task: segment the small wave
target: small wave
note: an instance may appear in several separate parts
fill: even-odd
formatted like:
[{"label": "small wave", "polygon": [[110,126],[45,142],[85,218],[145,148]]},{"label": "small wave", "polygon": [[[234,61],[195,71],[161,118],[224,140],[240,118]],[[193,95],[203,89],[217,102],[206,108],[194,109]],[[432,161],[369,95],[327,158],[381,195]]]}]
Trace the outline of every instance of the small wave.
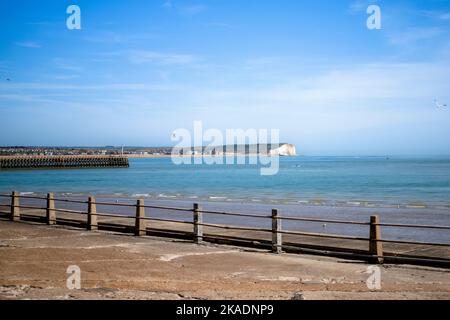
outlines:
[{"label": "small wave", "polygon": [[28,195],[32,195],[36,193],[32,192],[20,192],[20,195],[24,195],[24,196]]},{"label": "small wave", "polygon": [[177,196],[173,195],[171,195],[159,194],[158,197],[163,198],[177,198]]},{"label": "small wave", "polygon": [[132,197],[151,197],[151,195],[146,193],[147,194],[133,194]]},{"label": "small wave", "polygon": [[424,209],[428,207],[425,205],[407,205],[404,207],[414,209]]},{"label": "small wave", "polygon": [[209,199],[214,200],[227,199],[227,197],[215,196],[209,196]]}]

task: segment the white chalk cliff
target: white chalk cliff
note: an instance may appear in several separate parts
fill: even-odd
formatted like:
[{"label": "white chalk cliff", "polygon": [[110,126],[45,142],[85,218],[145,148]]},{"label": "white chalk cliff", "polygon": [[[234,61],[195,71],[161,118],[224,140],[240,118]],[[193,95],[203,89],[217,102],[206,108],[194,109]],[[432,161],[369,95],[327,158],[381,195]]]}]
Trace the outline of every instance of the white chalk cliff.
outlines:
[{"label": "white chalk cliff", "polygon": [[278,148],[270,150],[270,155],[289,156],[296,156],[296,149],[295,145],[291,144],[283,144]]}]

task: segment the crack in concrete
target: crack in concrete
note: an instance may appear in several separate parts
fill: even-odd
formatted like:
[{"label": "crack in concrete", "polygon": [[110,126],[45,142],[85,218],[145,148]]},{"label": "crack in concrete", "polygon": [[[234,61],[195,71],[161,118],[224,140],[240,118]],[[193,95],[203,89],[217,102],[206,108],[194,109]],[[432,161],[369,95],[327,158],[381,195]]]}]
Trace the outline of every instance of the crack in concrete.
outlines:
[{"label": "crack in concrete", "polygon": [[172,261],[176,259],[183,258],[189,256],[199,256],[217,254],[223,254],[236,253],[240,251],[234,250],[229,250],[227,251],[219,251],[200,253],[194,253],[174,254],[167,254],[160,257],[159,260],[163,261],[168,262]]}]

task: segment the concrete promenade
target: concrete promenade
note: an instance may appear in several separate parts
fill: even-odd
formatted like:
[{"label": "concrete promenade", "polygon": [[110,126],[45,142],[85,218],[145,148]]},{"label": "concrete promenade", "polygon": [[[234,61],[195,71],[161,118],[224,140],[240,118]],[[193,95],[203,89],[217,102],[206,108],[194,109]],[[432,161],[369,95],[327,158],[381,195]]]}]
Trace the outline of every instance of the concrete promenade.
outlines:
[{"label": "concrete promenade", "polygon": [[[27,222],[12,222],[2,220],[0,224],[0,299],[229,299],[290,299],[302,297],[306,299],[450,299],[450,273],[448,269],[386,264],[381,266],[381,290],[369,290],[366,284],[368,263],[307,255],[273,254],[263,250],[238,248],[232,246],[210,245],[196,245],[189,241],[150,237],[135,237],[123,234],[100,231],[85,231],[64,226],[49,226]],[[81,270],[81,290],[69,290],[66,285],[68,275],[66,271],[69,265],[78,265]]]}]

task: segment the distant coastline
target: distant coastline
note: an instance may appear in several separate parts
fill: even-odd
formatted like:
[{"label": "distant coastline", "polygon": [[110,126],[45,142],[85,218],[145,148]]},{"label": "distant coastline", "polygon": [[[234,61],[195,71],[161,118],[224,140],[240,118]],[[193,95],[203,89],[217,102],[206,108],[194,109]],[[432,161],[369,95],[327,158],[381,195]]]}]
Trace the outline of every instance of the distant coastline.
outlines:
[{"label": "distant coastline", "polygon": [[280,143],[278,144],[242,144],[215,146],[179,147],[127,147],[123,146],[119,147],[112,146],[96,147],[66,147],[28,146],[8,146],[0,147],[0,157],[9,156],[123,156],[129,158],[164,158],[171,157],[173,153],[182,156],[209,156],[220,155],[224,156],[243,155],[249,156],[265,154],[287,156],[296,156],[296,149],[295,145],[286,143]]}]

